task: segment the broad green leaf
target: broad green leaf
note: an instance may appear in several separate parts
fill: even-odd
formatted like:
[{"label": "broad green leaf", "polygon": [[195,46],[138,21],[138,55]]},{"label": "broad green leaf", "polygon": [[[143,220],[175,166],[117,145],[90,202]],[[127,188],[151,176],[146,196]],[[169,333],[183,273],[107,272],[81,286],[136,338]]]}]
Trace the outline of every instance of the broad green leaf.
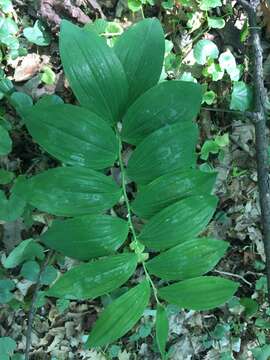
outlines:
[{"label": "broad green leaf", "polygon": [[52,69],[48,66],[44,66],[42,69],[43,74],[42,72],[41,80],[42,82],[48,85],[52,85],[54,84],[56,79],[56,75]]},{"label": "broad green leaf", "polygon": [[194,169],[185,169],[185,170],[169,174],[158,178],[147,185],[140,191],[138,193],[132,204],[132,208],[135,213],[141,217],[147,219],[168,206],[181,199],[191,196],[205,194],[203,195],[211,194],[216,177],[216,173],[207,173]]},{"label": "broad green leaf", "polygon": [[51,265],[48,265],[44,270],[41,275],[40,283],[45,285],[49,285],[53,283],[57,277],[58,273],[56,269]]},{"label": "broad green leaf", "polygon": [[21,116],[23,116],[24,112],[28,108],[33,106],[33,101],[31,97],[25,93],[14,91],[10,96],[9,100],[12,106],[16,109],[17,113]]},{"label": "broad green leaf", "polygon": [[7,359],[12,355],[16,348],[16,343],[12,338],[8,337],[0,337],[0,349],[1,357],[7,356]]},{"label": "broad green leaf", "polygon": [[0,210],[0,220],[8,222],[14,221],[18,219],[23,213],[26,205],[26,202],[19,196],[13,193],[10,196],[8,200],[5,195],[5,194],[1,189],[0,191],[0,201],[1,205]]},{"label": "broad green leaf", "polygon": [[34,25],[33,27],[28,27],[23,30],[23,34],[28,41],[35,44],[39,46],[47,46],[51,43],[51,38],[47,31],[46,31],[45,27],[41,21],[37,20]]},{"label": "broad green leaf", "polygon": [[202,102],[207,104],[208,105],[212,105],[216,99],[217,95],[214,91],[210,90],[211,91],[206,91],[203,95],[203,97]]},{"label": "broad green leaf", "polygon": [[176,170],[180,170],[187,167],[194,167],[196,162],[195,146],[196,146],[198,134],[197,127],[195,124],[187,122],[182,122],[171,125],[165,126],[151,134],[144,140],[140,143],[131,156],[128,163],[127,170],[128,176],[134,181],[140,184],[146,184],[161,176]]},{"label": "broad green leaf", "polygon": [[199,6],[201,10],[203,10],[207,11],[213,8],[220,6],[222,6],[222,4],[221,0],[199,0]]},{"label": "broad green leaf", "polygon": [[201,106],[202,94],[201,86],[190,82],[180,81],[165,81],[150,89],[136,100],[129,108],[123,119],[123,127],[121,135],[125,141],[136,145],[153,132],[164,126],[178,122],[191,122],[197,115]]},{"label": "broad green leaf", "polygon": [[265,345],[251,349],[253,355],[255,360],[269,360],[270,354],[270,345],[266,344]]},{"label": "broad green leaf", "polygon": [[121,195],[121,190],[111,178],[93,170],[81,167],[57,167],[59,168],[50,169],[31,178],[19,184],[16,189],[16,194],[24,198],[28,203],[42,211],[61,216],[69,216],[101,213],[110,208],[118,201]]},{"label": "broad green leaf", "polygon": [[1,169],[0,170],[0,184],[3,185],[10,183],[13,179],[15,175],[14,174],[14,173],[7,170]]},{"label": "broad green leaf", "polygon": [[249,318],[253,317],[258,312],[259,308],[259,306],[256,300],[246,297],[240,299],[240,304],[245,307],[244,314],[246,316]]},{"label": "broad green leaf", "polygon": [[5,13],[10,13],[15,10],[13,8],[12,2],[11,0],[0,0],[0,9]]},{"label": "broad green leaf", "polygon": [[88,338],[87,345],[92,348],[93,347],[103,346],[113,342],[124,335],[135,325],[142,315],[149,301],[150,295],[150,286],[148,281],[144,280],[138,285],[130,290],[107,306],[95,324]]},{"label": "broad green leaf", "polygon": [[28,239],[23,241],[17,246],[17,247],[13,249],[7,258],[3,262],[3,266],[8,269],[13,268],[14,268],[20,264],[27,260],[33,260],[35,257],[41,260],[44,258],[43,247],[36,242],[32,239]]},{"label": "broad green leaf", "polygon": [[10,292],[15,289],[15,284],[12,280],[6,279],[1,280],[0,278],[0,304],[5,304],[7,303],[13,299],[13,293]]},{"label": "broad green leaf", "polygon": [[119,121],[126,103],[128,94],[128,86],[126,76],[120,61],[114,52],[114,50],[107,45],[104,39],[91,30],[83,30],[67,21],[63,20],[61,24],[60,39],[60,52],[65,74],[67,77],[70,85],[81,105],[100,115],[103,119],[109,121],[112,125]]},{"label": "broad green leaf", "polygon": [[42,107],[40,106],[42,106],[46,107],[46,111],[48,106],[49,107],[53,105],[65,104],[64,103],[62,99],[62,98],[57,95],[53,94],[54,95],[45,95],[43,96],[37,101],[36,106]]},{"label": "broad green leaf", "polygon": [[0,156],[2,156],[6,155],[11,151],[12,147],[12,141],[7,130],[2,126],[0,124]]},{"label": "broad green leaf", "polygon": [[119,218],[106,215],[84,215],[86,216],[65,220],[55,220],[50,228],[45,233],[41,235],[41,241],[49,247],[62,253],[67,256],[81,260],[88,260],[96,257],[108,255],[114,252],[122,245],[126,238],[128,233],[128,223]]},{"label": "broad green leaf", "polygon": [[26,279],[33,282],[36,282],[38,278],[40,270],[40,266],[39,265],[36,261],[31,260],[24,263],[21,269],[20,274],[22,276]]},{"label": "broad green leaf", "polygon": [[129,279],[136,269],[137,261],[137,255],[132,253],[123,253],[123,254],[112,256],[88,263],[85,263],[74,268],[68,271],[55,282],[47,292],[47,296],[58,297],[68,299],[77,299],[81,300],[86,299],[92,299],[105,294],[119,287]]},{"label": "broad green leaf", "polygon": [[210,195],[208,196],[194,196],[186,198],[169,206],[158,213],[149,220],[143,228],[139,236],[139,240],[148,247],[157,250],[163,250],[191,240],[202,232],[214,214],[217,203],[216,197]]},{"label": "broad green leaf", "polygon": [[208,24],[208,26],[211,28],[219,29],[224,28],[225,24],[225,20],[223,18],[219,17],[209,17],[207,18]]},{"label": "broad green leaf", "polygon": [[219,51],[215,43],[210,40],[206,39],[205,39],[198,41],[194,47],[194,57],[198,64],[202,65],[206,64],[208,58],[213,59],[214,59],[218,58],[219,52]]},{"label": "broad green leaf", "polygon": [[72,165],[85,166],[94,169],[103,169],[113,164],[118,154],[118,142],[116,136],[108,123],[95,114],[81,107],[67,104],[60,104],[46,107],[46,110],[40,105],[34,107],[25,113],[24,117],[28,130],[35,140],[47,151],[52,155],[64,163]]},{"label": "broad green leaf", "polygon": [[164,307],[160,305],[157,306],[156,321],[156,339],[158,346],[160,352],[162,356],[162,358],[165,358],[165,349],[169,331],[169,323],[166,311]]},{"label": "broad green leaf", "polygon": [[182,281],[162,288],[158,290],[158,293],[161,298],[182,308],[196,310],[208,310],[222,305],[231,298],[238,288],[238,284],[230,280],[219,277],[209,276],[203,276]]},{"label": "broad green leaf", "polygon": [[231,96],[230,109],[234,110],[245,111],[251,108],[252,102],[252,91],[250,86],[241,81],[237,82],[234,82],[233,87],[233,91]]},{"label": "broad green leaf", "polygon": [[225,241],[208,238],[197,238],[185,242],[155,257],[146,263],[149,272],[165,280],[183,280],[201,275],[211,270],[217,263],[224,254],[229,245]]},{"label": "broad green leaf", "polygon": [[141,0],[129,0],[127,1],[128,7],[132,12],[136,12],[140,10],[142,6],[142,4]]},{"label": "broad green leaf", "polygon": [[127,30],[118,38],[114,47],[115,52],[122,64],[126,74],[129,86],[129,103],[133,102],[135,99],[147,90],[157,84],[162,70],[165,48],[165,42],[164,35],[160,21],[155,18],[149,18],[143,20],[132,26]]}]

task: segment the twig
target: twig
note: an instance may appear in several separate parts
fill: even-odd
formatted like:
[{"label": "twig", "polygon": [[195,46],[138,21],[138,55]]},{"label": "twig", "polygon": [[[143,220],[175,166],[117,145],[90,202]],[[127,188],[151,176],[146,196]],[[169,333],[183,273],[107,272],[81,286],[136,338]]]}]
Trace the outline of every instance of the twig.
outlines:
[{"label": "twig", "polygon": [[50,251],[39,272],[36,284],[31,303],[28,316],[28,322],[26,336],[25,356],[25,360],[29,360],[30,351],[32,334],[32,328],[33,322],[36,312],[36,306],[35,306],[38,294],[38,292],[41,286],[41,277],[46,267],[50,261],[54,253],[53,251]]},{"label": "twig", "polygon": [[266,129],[266,111],[265,107],[267,96],[263,79],[263,57],[258,25],[257,26],[256,13],[256,9],[260,2],[259,0],[250,0],[249,2],[245,0],[238,0],[238,2],[246,11],[248,15],[251,43],[253,52],[252,56],[254,60],[254,84],[255,110],[253,114],[255,120],[255,142],[258,179],[258,186],[260,201],[263,236],[264,247],[266,259],[266,271],[268,291],[268,301],[270,304],[270,195],[269,172]]},{"label": "twig", "polygon": [[218,270],[214,270],[214,272],[222,275],[225,275],[233,277],[240,279],[248,285],[248,286],[252,287],[252,284],[243,277],[243,276],[236,274],[228,272],[220,271]]},{"label": "twig", "polygon": [[201,109],[214,112],[227,113],[229,113],[242,116],[243,117],[252,118],[250,119],[254,120],[254,114],[251,112],[247,111],[243,112],[244,111],[231,110],[219,108],[215,108],[207,107],[202,106]]}]

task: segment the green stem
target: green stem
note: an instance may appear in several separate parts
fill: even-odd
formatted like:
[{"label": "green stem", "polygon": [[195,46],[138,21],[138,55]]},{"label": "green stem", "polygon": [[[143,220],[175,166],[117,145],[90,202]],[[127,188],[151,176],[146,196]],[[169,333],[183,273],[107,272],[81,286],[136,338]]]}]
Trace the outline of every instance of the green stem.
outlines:
[{"label": "green stem", "polygon": [[[122,143],[120,135],[118,131],[116,129],[119,141],[119,162],[121,174],[121,183],[123,191],[123,194],[127,210],[127,215],[129,227],[133,237],[133,241],[136,249],[137,245],[139,249],[140,242],[137,238],[136,232],[132,221],[132,213],[129,201],[126,190],[126,179],[125,168],[122,157]],[[146,278],[147,278],[153,290],[154,296],[157,303],[158,304],[160,304],[157,293],[157,289],[154,284],[149,273],[148,272],[144,261],[142,261],[142,265],[145,273]]]}]

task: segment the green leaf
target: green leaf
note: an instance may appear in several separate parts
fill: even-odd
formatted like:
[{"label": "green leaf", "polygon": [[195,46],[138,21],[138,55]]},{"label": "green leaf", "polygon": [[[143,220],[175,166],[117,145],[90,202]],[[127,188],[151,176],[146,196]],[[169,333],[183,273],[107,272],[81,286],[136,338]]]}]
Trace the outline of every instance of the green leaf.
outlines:
[{"label": "green leaf", "polygon": [[201,153],[200,158],[203,160],[208,160],[209,156],[209,154],[216,154],[219,152],[220,148],[218,144],[213,140],[206,140],[203,145],[201,149]]},{"label": "green leaf", "polygon": [[123,119],[123,127],[121,135],[125,141],[136,145],[143,140],[154,131],[159,129],[164,126],[178,122],[191,122],[198,114],[201,105],[202,95],[201,85],[182,81],[165,81],[152,88],[136,100],[129,108]]},{"label": "green leaf", "polygon": [[56,76],[53,70],[48,66],[44,66],[42,69],[43,75],[42,73],[41,80],[42,82],[48,85],[53,85],[55,83],[56,77]]},{"label": "green leaf", "polygon": [[132,12],[136,12],[140,10],[142,6],[142,4],[140,0],[128,0],[127,3],[128,3],[128,7]]},{"label": "green leaf", "polygon": [[218,277],[206,276],[189,279],[162,288],[158,290],[158,293],[161,298],[182,308],[196,310],[208,310],[222,305],[232,297],[238,287],[238,284],[230,280]]},{"label": "green leaf", "polygon": [[251,350],[255,360],[269,360],[270,354],[270,345],[266,344],[260,347],[256,347],[252,349]]},{"label": "green leaf", "polygon": [[126,104],[128,93],[128,86],[126,76],[120,61],[114,52],[114,50],[107,45],[104,39],[91,30],[83,30],[67,21],[63,20],[61,24],[60,39],[60,53],[65,73],[72,89],[81,105],[100,115],[104,119],[114,125],[119,120]]},{"label": "green leaf", "polygon": [[194,47],[194,57],[198,64],[202,65],[206,64],[208,58],[213,59],[214,59],[218,58],[219,52],[218,48],[217,47],[211,40],[205,39],[203,40],[198,41]]},{"label": "green leaf", "polygon": [[127,168],[127,174],[132,180],[140,184],[146,184],[152,181],[158,177],[177,170],[180,170],[188,166],[190,167],[194,167],[196,162],[195,145],[196,146],[198,134],[197,127],[195,124],[186,122],[181,122],[175,124],[163,127],[151,134],[144,140],[138,146],[130,157]]},{"label": "green leaf", "polygon": [[11,0],[0,0],[0,9],[5,13],[10,13],[14,10],[12,4]]},{"label": "green leaf", "polygon": [[84,166],[99,170],[112,165],[117,158],[118,150],[118,142],[115,134],[107,122],[88,110],[81,107],[67,104],[60,104],[46,107],[46,110],[39,105],[34,107],[25,113],[24,117],[28,130],[35,140],[47,151],[52,155],[64,163],[72,165]]},{"label": "green leaf", "polygon": [[252,91],[250,86],[241,81],[237,82],[234,82],[233,87],[233,91],[231,96],[230,109],[235,110],[244,111],[249,110],[252,104]]},{"label": "green leaf", "polygon": [[40,98],[39,99],[36,104],[37,105],[40,107],[42,106],[46,107],[46,111],[47,111],[47,107],[49,107],[53,105],[57,105],[62,104],[64,103],[62,99],[62,98],[57,95],[53,94],[54,95],[45,95]]},{"label": "green leaf", "polygon": [[20,272],[21,276],[22,276],[26,279],[33,282],[36,282],[38,278],[40,270],[40,266],[39,265],[36,261],[30,261],[32,260],[25,262],[22,267]]},{"label": "green leaf", "polygon": [[162,358],[165,358],[165,349],[169,331],[169,324],[167,315],[166,311],[164,307],[160,305],[157,306],[156,323],[156,338],[159,350],[162,356]]},{"label": "green leaf", "polygon": [[23,30],[23,33],[26,38],[29,42],[33,43],[39,46],[47,46],[49,45],[51,41],[51,37],[50,36],[46,31],[45,27],[42,23],[41,21],[37,20],[34,25],[33,27],[28,27]]},{"label": "green leaf", "polygon": [[171,204],[184,198],[195,195],[210,194],[213,188],[216,178],[216,173],[207,173],[194,169],[185,169],[185,170],[169,174],[158,178],[142,188],[138,193],[132,204],[132,208],[135,213],[141,217],[147,219]]},{"label": "green leaf", "polygon": [[202,100],[204,104],[204,102],[208,105],[212,105],[216,99],[217,96],[215,92],[211,90],[212,91],[207,91],[203,94],[203,98]]},{"label": "green leaf", "polygon": [[25,261],[34,259],[35,257],[41,260],[44,258],[43,247],[37,243],[32,239],[28,239],[23,241],[15,248],[14,248],[7,258],[3,262],[3,266],[8,269],[13,268],[14,268]]},{"label": "green leaf", "polygon": [[61,216],[69,216],[101,213],[110,208],[118,201],[121,195],[121,190],[111,178],[93,170],[81,167],[57,167],[59,168],[50,169],[31,178],[18,185],[15,193],[24,198],[28,203],[42,211]]},{"label": "green leaf", "polygon": [[2,279],[4,280],[0,280],[0,304],[5,304],[12,300],[13,298],[13,293],[10,292],[15,289],[15,283],[12,281],[8,279]]},{"label": "green leaf", "polygon": [[22,117],[26,109],[33,106],[33,101],[31,97],[25,93],[21,92],[13,92],[10,97],[9,100],[12,106],[14,106],[17,112]]},{"label": "green leaf", "polygon": [[47,296],[58,297],[68,299],[77,299],[81,300],[86,299],[92,299],[105,294],[119,287],[129,279],[136,269],[137,261],[137,255],[132,253],[123,253],[123,254],[112,256],[88,263],[80,265],[68,271],[56,281],[47,292]]},{"label": "green leaf", "polygon": [[12,355],[16,348],[16,343],[12,338],[8,337],[1,337],[0,340],[0,350],[1,356],[6,356],[8,357]]},{"label": "green leaf", "polygon": [[157,250],[164,250],[182,243],[186,241],[191,240],[204,230],[204,229],[214,214],[217,203],[216,197],[210,195],[208,196],[194,196],[184,199],[169,206],[161,211],[150,219],[143,228],[139,236],[139,240],[148,247]]},{"label": "green leaf", "polygon": [[240,303],[241,305],[245,307],[244,313],[245,315],[246,316],[250,318],[254,316],[257,312],[259,308],[257,301],[253,299],[245,297],[246,298],[241,298]]},{"label": "green leaf", "polygon": [[3,185],[10,183],[13,179],[15,175],[13,174],[15,173],[2,169],[0,169],[0,184]]},{"label": "green leaf", "polygon": [[127,292],[118,298],[105,308],[101,315],[94,326],[89,336],[87,343],[88,346],[93,347],[103,346],[111,343],[127,333],[137,322],[142,315],[149,301],[150,295],[150,286],[147,280],[144,280],[138,285]]},{"label": "green leaf", "polygon": [[53,282],[57,277],[58,272],[57,271],[52,265],[50,265],[45,268],[43,273],[41,275],[41,284],[48,285],[52,284]]},{"label": "green leaf", "polygon": [[209,17],[207,18],[208,24],[208,26],[211,28],[220,29],[224,28],[225,24],[225,20],[223,18],[219,17]]},{"label": "green leaf", "polygon": [[81,260],[88,260],[96,257],[108,255],[116,251],[123,243],[127,237],[128,231],[128,223],[119,218],[106,215],[85,215],[87,216],[66,220],[55,220],[50,228],[45,233],[41,235],[41,241],[43,242],[49,247],[62,253],[67,256]]},{"label": "green leaf", "polygon": [[7,154],[11,152],[12,146],[12,141],[7,130],[2,126],[0,124],[0,156],[8,155]]},{"label": "green leaf", "polygon": [[201,10],[203,10],[207,11],[213,8],[220,6],[222,6],[222,4],[221,0],[199,0],[199,6]]},{"label": "green leaf", "polygon": [[183,280],[205,274],[213,268],[224,254],[228,247],[227,243],[223,241],[209,238],[199,238],[187,241],[155,257],[146,263],[149,272],[165,280]]},{"label": "green leaf", "polygon": [[122,64],[126,74],[129,86],[129,103],[131,103],[139,96],[147,90],[157,84],[162,70],[165,48],[165,42],[163,30],[160,21],[155,18],[149,18],[143,20],[132,26],[127,30],[118,38],[114,47],[115,52]]},{"label": "green leaf", "polygon": [[8,200],[5,195],[5,194],[1,189],[0,192],[0,201],[1,205],[0,210],[0,220],[8,222],[14,221],[16,220],[22,215],[26,205],[25,201],[21,197],[16,195],[17,194],[12,193]]}]

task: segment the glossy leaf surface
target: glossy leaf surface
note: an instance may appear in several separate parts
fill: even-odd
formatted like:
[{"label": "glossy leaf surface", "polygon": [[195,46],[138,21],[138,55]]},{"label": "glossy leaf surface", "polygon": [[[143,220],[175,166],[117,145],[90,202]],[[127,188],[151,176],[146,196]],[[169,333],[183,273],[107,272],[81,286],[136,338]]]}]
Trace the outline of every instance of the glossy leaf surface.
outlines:
[{"label": "glossy leaf surface", "polygon": [[114,47],[115,52],[120,60],[126,73],[129,86],[129,102],[134,101],[137,97],[156,84],[159,80],[162,68],[165,48],[164,34],[160,22],[154,18],[149,18],[143,20],[132,26],[119,37]]},{"label": "glossy leaf surface", "polygon": [[166,310],[163,306],[159,305],[157,306],[156,323],[156,339],[159,350],[163,359],[165,356],[165,348],[168,336],[169,330],[169,323],[167,315]]},{"label": "glossy leaf surface", "polygon": [[185,170],[169,174],[158,178],[140,190],[132,204],[132,208],[135,213],[141,217],[147,219],[149,218],[166,207],[183,198],[195,195],[208,194],[210,195],[213,188],[216,177],[216,174],[212,173],[207,173],[194,169],[187,169]]},{"label": "glossy leaf surface", "polygon": [[150,135],[146,139],[140,143],[131,156],[128,163],[127,172],[129,177],[134,181],[140,184],[146,184],[152,181],[158,177],[169,173],[173,171],[182,169],[186,167],[194,167],[196,162],[195,148],[197,140],[198,131],[196,125],[192,123],[183,122],[163,127]]},{"label": "glossy leaf surface", "polygon": [[165,280],[182,280],[198,276],[208,272],[213,268],[224,254],[228,247],[227,243],[221,240],[206,238],[196,238],[198,239],[189,240],[155,257],[146,263],[149,272]]},{"label": "glossy leaf surface", "polygon": [[159,292],[160,297],[170,303],[175,304],[182,308],[196,310],[209,310],[222,305],[232,297],[238,287],[238,284],[230,280],[219,277],[207,276],[190,279],[170,285],[166,287],[159,289],[158,294]]},{"label": "glossy leaf surface", "polygon": [[43,106],[34,106],[31,110],[27,111],[24,117],[28,130],[35,140],[47,151],[52,155],[64,163],[72,165],[85,166],[94,169],[103,169],[113,164],[118,154],[118,142],[114,133],[107,122],[88,110],[81,107],[67,104],[47,106],[45,110]]},{"label": "glossy leaf surface", "polygon": [[118,298],[106,307],[97,321],[89,336],[87,343],[91,348],[106,345],[116,340],[127,333],[137,322],[139,320],[148,304],[150,296],[150,286],[147,280],[145,280]]},{"label": "glossy leaf surface", "polygon": [[92,258],[111,254],[119,248],[126,239],[128,232],[128,223],[119,218],[106,215],[86,215],[86,216],[65,220],[55,220],[52,225],[41,237],[41,241],[43,242],[49,247],[62,253],[67,256],[81,260],[88,260]]},{"label": "glossy leaf surface", "polygon": [[65,74],[67,77],[70,85],[81,105],[96,113],[106,120],[113,124],[119,120],[128,96],[128,86],[126,76],[120,61],[112,49],[106,44],[105,40],[92,31],[88,30],[84,30],[67,21],[63,20],[61,24],[60,39],[60,52]]},{"label": "glossy leaf surface", "polygon": [[42,211],[61,216],[70,216],[101,213],[113,206],[119,199],[121,195],[121,191],[111,178],[93,170],[81,167],[60,167],[48,170],[29,179],[19,184],[16,189],[16,193],[32,205]]},{"label": "glossy leaf surface", "polygon": [[118,255],[112,256],[88,263],[80,265],[68,271],[55,282],[45,295],[68,299],[93,299],[99,296],[107,293],[119,287],[128,280],[130,276],[134,273],[137,263],[137,255],[130,253],[126,253]]},{"label": "glossy leaf surface", "polygon": [[184,199],[169,206],[161,211],[150,219],[148,223],[143,228],[139,236],[139,240],[148,247],[157,250],[164,250],[182,243],[186,241],[191,240],[199,234],[203,230],[210,220],[214,213],[217,203],[216,197],[210,195],[208,196],[195,196]]},{"label": "glossy leaf surface", "polygon": [[153,132],[164,126],[178,122],[192,122],[199,112],[202,96],[201,86],[190,82],[178,81],[165,81],[150,89],[136,100],[129,108],[123,119],[123,125],[122,136],[125,141],[136,145]]}]

